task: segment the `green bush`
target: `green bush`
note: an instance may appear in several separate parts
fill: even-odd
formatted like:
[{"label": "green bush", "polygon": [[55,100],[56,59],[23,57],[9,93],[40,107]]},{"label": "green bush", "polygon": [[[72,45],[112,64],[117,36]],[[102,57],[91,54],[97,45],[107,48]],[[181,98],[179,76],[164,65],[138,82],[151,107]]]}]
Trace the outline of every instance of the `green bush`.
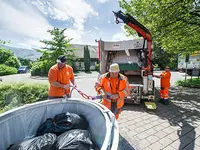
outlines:
[{"label": "green bush", "polygon": [[31,75],[34,76],[47,76],[48,74],[49,69],[55,64],[49,61],[45,60],[44,61],[40,61],[33,63],[33,65],[31,69]]},{"label": "green bush", "polygon": [[48,97],[48,85],[46,84],[28,84],[22,83],[24,84],[1,84],[0,87],[0,112],[3,112],[13,108],[18,107],[22,105],[39,101],[44,100],[46,100]]},{"label": "green bush", "polygon": [[32,61],[30,59],[24,58],[26,59],[20,58],[19,59],[22,66],[27,66],[31,68],[32,66]]},{"label": "green bush", "polygon": [[2,64],[0,64],[0,76],[6,75],[17,74],[17,69],[13,67],[10,67],[6,65]]},{"label": "green bush", "polygon": [[187,79],[186,82],[184,80],[180,80],[175,83],[179,86],[188,87],[196,88],[200,88],[200,79],[196,78],[192,79],[191,81],[191,79]]},{"label": "green bush", "polygon": [[18,68],[20,66],[20,62],[18,58],[14,56],[14,54],[11,50],[3,48],[4,47],[0,47],[0,64],[4,64],[8,66]]},{"label": "green bush", "polygon": [[5,62],[4,64],[11,67],[18,68],[19,68],[20,64],[20,62],[18,58],[14,56],[10,56]]}]

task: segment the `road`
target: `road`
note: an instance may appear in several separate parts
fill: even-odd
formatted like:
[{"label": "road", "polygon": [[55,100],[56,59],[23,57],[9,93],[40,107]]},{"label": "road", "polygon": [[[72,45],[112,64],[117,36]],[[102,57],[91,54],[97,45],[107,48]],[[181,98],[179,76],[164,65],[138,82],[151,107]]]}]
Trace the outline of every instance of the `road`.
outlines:
[{"label": "road", "polygon": [[[79,90],[80,90],[88,95],[95,96],[96,94],[94,87],[95,82],[97,79],[98,73],[96,72],[92,72],[91,74],[87,74],[83,72],[81,72],[75,77],[75,81],[77,85]],[[35,83],[48,84],[48,82],[47,77],[30,77],[32,76],[28,73],[29,74],[20,74],[4,76],[0,77],[3,79],[3,83]],[[171,72],[172,77],[171,78],[171,85],[174,86],[176,81],[178,80],[182,80],[186,77],[184,77],[184,73],[175,72]],[[77,98],[82,98],[82,97],[75,89],[72,93],[72,97]],[[156,78],[154,78],[155,82],[155,86],[158,87],[160,86],[160,80]],[[154,74],[156,75],[158,75],[162,72],[160,71],[155,71]]]}]

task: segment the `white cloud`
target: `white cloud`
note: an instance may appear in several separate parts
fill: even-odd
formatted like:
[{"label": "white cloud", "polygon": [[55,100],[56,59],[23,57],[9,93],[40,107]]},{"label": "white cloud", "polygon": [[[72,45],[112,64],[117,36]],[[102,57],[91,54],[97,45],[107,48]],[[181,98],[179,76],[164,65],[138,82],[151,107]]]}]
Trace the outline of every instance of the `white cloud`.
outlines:
[{"label": "white cloud", "polygon": [[129,40],[133,39],[133,36],[129,36],[129,37],[125,35],[127,34],[122,24],[121,28],[121,31],[113,35],[112,40],[112,41],[116,41],[120,40],[118,41],[125,40]]},{"label": "white cloud", "polygon": [[111,22],[112,21],[108,20],[108,24],[111,24]]},{"label": "white cloud", "polygon": [[84,29],[84,24],[86,19],[91,16],[97,16],[98,14],[92,7],[92,6],[88,4],[83,0],[44,0],[46,1],[40,0],[19,0],[19,2],[12,4],[11,3],[12,0],[8,1],[2,1],[0,7],[0,23],[1,21],[0,30],[1,34],[0,37],[1,39],[10,40],[12,45],[19,46],[28,48],[35,47],[39,47],[43,44],[38,41],[44,39],[50,39],[50,35],[47,32],[48,29],[52,28],[52,27],[40,12],[46,16],[56,20],[63,21],[68,21],[72,23],[72,27],[69,26],[65,33],[69,38],[73,38],[72,43],[83,43],[83,36],[87,33]]},{"label": "white cloud", "polygon": [[47,30],[51,28],[51,27],[48,23],[45,18],[44,18],[38,13],[29,5],[22,0],[19,0],[17,7],[13,7],[11,4],[4,1],[1,1],[0,10],[0,20],[1,24],[0,29],[2,33],[1,32],[0,38],[2,39],[11,40],[11,43],[19,43],[26,42],[28,38],[30,41],[31,39],[30,45],[32,42],[32,47],[34,44],[34,46],[39,44],[39,40],[46,38],[50,38],[47,32]]},{"label": "white cloud", "polygon": [[83,0],[53,0],[49,1],[37,0],[27,0],[31,3],[37,7],[41,12],[50,17],[53,19],[59,20],[62,21],[66,21],[73,17],[74,21],[73,27],[77,30],[84,30],[84,25],[85,19],[89,17],[90,15],[93,16],[97,16],[98,14],[92,7],[92,6],[88,4]]},{"label": "white cloud", "polygon": [[92,7],[92,6],[87,3],[83,0],[45,0],[47,1],[41,0],[27,0],[31,3],[38,8],[41,12],[47,16],[52,18],[53,19],[63,21],[69,21],[73,22],[73,26],[72,27],[67,29],[65,33],[69,38],[73,38],[72,43],[83,43],[82,37],[84,33],[84,24],[86,19],[91,16],[98,16],[98,14]]},{"label": "white cloud", "polygon": [[110,0],[97,0],[97,2],[102,3],[104,3]]}]

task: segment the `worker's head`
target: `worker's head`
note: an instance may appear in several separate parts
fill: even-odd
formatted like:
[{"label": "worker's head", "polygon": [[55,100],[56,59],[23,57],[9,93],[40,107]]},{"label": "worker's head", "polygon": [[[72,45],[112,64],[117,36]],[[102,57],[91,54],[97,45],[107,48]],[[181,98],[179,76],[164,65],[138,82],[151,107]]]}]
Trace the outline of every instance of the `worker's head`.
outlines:
[{"label": "worker's head", "polygon": [[118,77],[119,71],[120,71],[119,66],[117,63],[112,63],[114,64],[111,64],[109,69],[110,75],[113,79],[114,78]]},{"label": "worker's head", "polygon": [[60,55],[57,59],[57,61],[56,61],[59,69],[63,69],[61,68],[65,67],[66,63],[66,56],[64,55]]},{"label": "worker's head", "polygon": [[169,72],[170,71],[170,67],[168,66],[166,66],[165,69],[166,72]]}]

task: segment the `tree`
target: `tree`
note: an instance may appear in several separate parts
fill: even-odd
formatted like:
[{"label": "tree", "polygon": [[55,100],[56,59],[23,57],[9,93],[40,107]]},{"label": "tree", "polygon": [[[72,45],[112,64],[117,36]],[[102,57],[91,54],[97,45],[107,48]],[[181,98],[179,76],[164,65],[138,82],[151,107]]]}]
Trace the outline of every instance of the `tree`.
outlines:
[{"label": "tree", "polygon": [[49,32],[52,37],[52,40],[41,40],[41,42],[45,44],[45,47],[44,47],[40,49],[35,49],[39,52],[42,52],[42,57],[37,62],[33,64],[33,69],[32,67],[31,74],[34,75],[47,75],[50,68],[50,67],[56,63],[56,59],[57,59],[59,55],[66,55],[67,57],[67,63],[72,66],[73,66],[76,58],[74,52],[74,50],[69,43],[72,39],[67,39],[67,38],[64,34],[66,28],[63,29],[55,28],[51,30],[46,31]]},{"label": "tree", "polygon": [[20,66],[20,62],[17,57],[15,57],[13,52],[11,50],[1,47],[0,48],[0,64],[4,64],[11,67],[18,68]]},{"label": "tree", "polygon": [[[153,0],[129,0],[128,2],[124,0],[119,1],[120,6],[128,13],[133,16],[150,30],[153,36],[153,40],[159,43],[163,49],[169,52],[188,52],[195,51],[200,49],[200,42],[199,38],[200,34],[200,1],[198,0]],[[129,34],[133,34],[133,30],[126,26],[125,28]]]},{"label": "tree", "polygon": [[43,52],[42,60],[43,59],[49,59],[54,62],[55,62],[59,55],[66,55],[67,57],[68,64],[72,65],[72,64],[75,59],[74,49],[70,48],[71,46],[71,44],[69,44],[72,39],[67,39],[67,38],[64,34],[66,28],[63,29],[55,28],[51,30],[46,31],[49,32],[52,37],[52,40],[42,40],[40,41],[46,45],[46,47],[42,48],[43,49],[38,51]]},{"label": "tree", "polygon": [[173,70],[177,68],[178,62],[178,56],[177,58],[178,54],[176,53],[169,53],[163,50],[161,46],[157,44],[155,44],[153,51],[153,62],[155,66],[155,64],[158,65],[159,68],[163,69],[167,66],[171,67],[169,68]]},{"label": "tree", "polygon": [[85,72],[90,72],[90,53],[87,45],[85,46],[84,47],[84,60]]},{"label": "tree", "polygon": [[26,58],[19,58],[20,62],[22,66],[27,66],[32,67],[32,61],[30,59]]}]

